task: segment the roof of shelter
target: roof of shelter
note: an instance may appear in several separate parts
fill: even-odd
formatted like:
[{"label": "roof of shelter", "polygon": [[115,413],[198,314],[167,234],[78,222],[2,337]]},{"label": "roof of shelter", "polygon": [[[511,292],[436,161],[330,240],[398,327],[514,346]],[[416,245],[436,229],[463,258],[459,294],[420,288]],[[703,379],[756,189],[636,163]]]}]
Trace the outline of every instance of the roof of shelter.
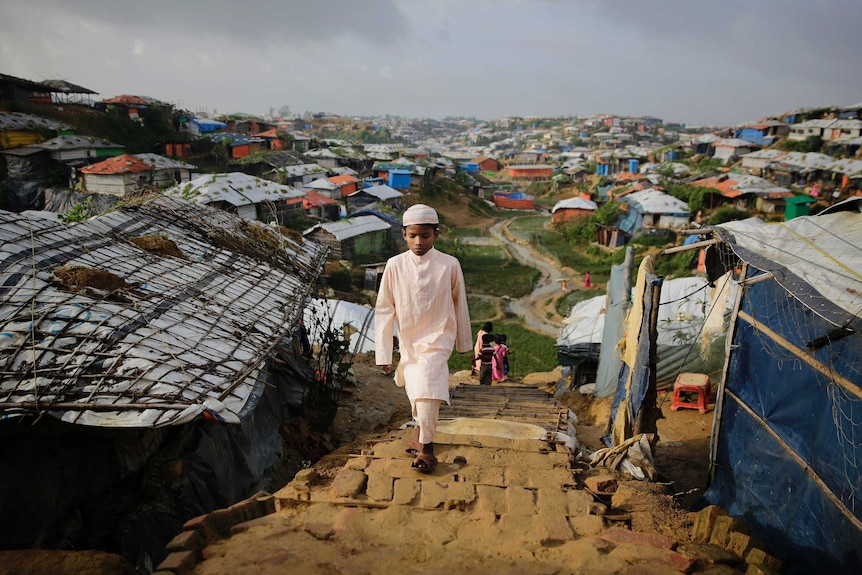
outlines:
[{"label": "roof of shelter", "polygon": [[[71,424],[104,427],[148,428],[182,424],[204,415],[229,423],[239,423],[254,407],[266,383],[268,357],[300,319],[304,300],[313,290],[327,250],[312,242],[295,242],[271,228],[222,211],[160,195],[134,206],[126,206],[74,225],[0,211],[0,264],[6,272],[0,303],[0,362],[4,373],[0,387],[0,417],[51,416]],[[163,244],[159,250],[152,247],[156,239]]]}]

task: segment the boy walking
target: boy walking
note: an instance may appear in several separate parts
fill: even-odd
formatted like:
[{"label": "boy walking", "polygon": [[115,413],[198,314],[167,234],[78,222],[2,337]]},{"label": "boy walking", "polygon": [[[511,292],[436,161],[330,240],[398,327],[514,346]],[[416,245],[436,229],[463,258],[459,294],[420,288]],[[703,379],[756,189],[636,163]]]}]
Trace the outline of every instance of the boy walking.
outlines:
[{"label": "boy walking", "polygon": [[417,441],[411,442],[408,452],[416,457],[411,466],[424,473],[432,472],[437,462],[433,449],[433,439],[436,432],[440,405],[449,401],[448,360],[453,347],[461,354],[472,350],[472,338],[463,273],[457,259],[434,249],[433,244],[439,235],[437,212],[429,206],[417,204],[404,211],[402,233],[409,250],[388,260],[382,276],[376,304],[375,321],[376,363],[387,373],[391,372],[393,334],[397,323],[400,352],[400,359],[395,377],[397,385],[405,387],[418,428]]},{"label": "boy walking", "polygon": [[482,346],[480,349],[479,359],[481,364],[479,375],[480,385],[491,385],[492,381],[492,373],[494,357],[494,348],[492,344],[494,334],[486,333],[482,335]]}]

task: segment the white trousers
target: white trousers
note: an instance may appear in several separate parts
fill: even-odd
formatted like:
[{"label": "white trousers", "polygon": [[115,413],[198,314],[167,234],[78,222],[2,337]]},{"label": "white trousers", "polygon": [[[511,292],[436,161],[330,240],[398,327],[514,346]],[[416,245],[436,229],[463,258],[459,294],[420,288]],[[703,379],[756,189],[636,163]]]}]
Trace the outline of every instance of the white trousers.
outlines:
[{"label": "white trousers", "polygon": [[437,429],[440,407],[443,402],[437,399],[416,399],[413,408],[413,416],[419,426],[419,442],[423,444],[428,444],[432,443]]}]

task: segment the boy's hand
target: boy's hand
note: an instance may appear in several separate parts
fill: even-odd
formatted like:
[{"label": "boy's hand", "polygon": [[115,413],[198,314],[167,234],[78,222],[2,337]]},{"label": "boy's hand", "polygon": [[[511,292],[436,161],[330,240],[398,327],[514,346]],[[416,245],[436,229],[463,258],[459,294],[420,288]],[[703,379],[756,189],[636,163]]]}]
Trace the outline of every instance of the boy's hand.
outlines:
[{"label": "boy's hand", "polygon": [[391,372],[391,365],[382,365],[380,366],[384,374],[390,374]]}]

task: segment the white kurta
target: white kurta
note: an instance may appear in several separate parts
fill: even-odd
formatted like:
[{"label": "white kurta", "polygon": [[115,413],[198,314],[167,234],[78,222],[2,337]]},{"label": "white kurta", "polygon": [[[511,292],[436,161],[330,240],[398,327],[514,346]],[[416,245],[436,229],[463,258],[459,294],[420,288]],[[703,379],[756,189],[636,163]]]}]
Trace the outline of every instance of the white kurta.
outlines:
[{"label": "white kurta", "polygon": [[447,362],[453,348],[462,353],[472,350],[472,338],[464,280],[460,264],[456,258],[432,248],[420,257],[409,250],[389,259],[383,273],[376,303],[375,320],[376,364],[391,365],[394,327],[398,326],[400,357],[399,367],[402,371],[407,395],[413,405],[416,399],[438,399],[449,402],[449,375]]}]

